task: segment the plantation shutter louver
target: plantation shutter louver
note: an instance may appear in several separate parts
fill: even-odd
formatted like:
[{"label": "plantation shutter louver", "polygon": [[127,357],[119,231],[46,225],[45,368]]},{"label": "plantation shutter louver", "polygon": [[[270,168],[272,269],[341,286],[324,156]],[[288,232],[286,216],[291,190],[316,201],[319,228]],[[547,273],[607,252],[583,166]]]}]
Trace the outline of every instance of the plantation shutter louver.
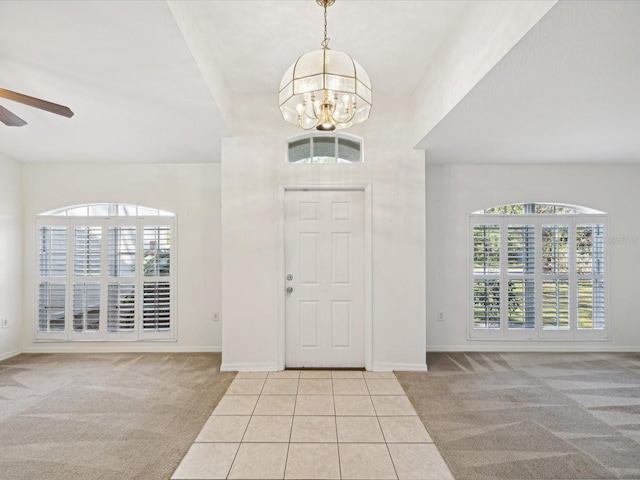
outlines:
[{"label": "plantation shutter louver", "polygon": [[568,225],[542,225],[542,272],[543,276],[542,289],[542,319],[543,329],[552,330],[569,330],[570,324],[569,265],[570,261],[569,254],[569,233],[570,229]]},{"label": "plantation shutter louver", "polygon": [[67,262],[67,230],[66,226],[45,226],[40,229],[40,277],[62,277],[66,276]]},{"label": "plantation shutter louver", "polygon": [[604,316],[605,308],[604,261],[604,226],[597,224],[592,225],[577,225],[576,230],[576,251],[577,313],[578,317],[577,322],[578,329],[591,330],[601,330],[605,328],[605,320]]},{"label": "plantation shutter louver", "polygon": [[117,283],[109,283],[108,288],[108,308],[107,331],[110,333],[126,333],[135,331],[135,283],[119,282]]},{"label": "plantation shutter louver", "polygon": [[75,282],[73,289],[73,328],[74,332],[98,332],[99,328],[100,314],[100,283],[94,282]]},{"label": "plantation shutter louver", "polygon": [[39,307],[38,311],[39,323],[39,330],[42,332],[64,332],[66,323],[65,321],[66,301],[66,283],[59,282],[49,282],[45,281],[40,283],[39,288]]},{"label": "plantation shutter louver", "polygon": [[535,243],[535,225],[528,224],[526,225],[507,225],[507,240],[508,312],[508,329],[524,329],[529,330],[535,328]]},{"label": "plantation shutter louver", "polygon": [[67,267],[68,263],[67,227],[60,225],[47,225],[39,228],[38,304],[38,315],[37,332],[43,337],[51,339],[61,339],[65,332],[67,323],[66,318]]},{"label": "plantation shutter louver", "polygon": [[136,225],[121,225],[117,226],[110,226],[108,232],[108,268],[109,274],[107,292],[107,334],[123,340],[125,336],[135,335],[136,329],[136,322],[137,302],[135,277],[136,273],[136,263],[138,258],[137,229]]},{"label": "plantation shutter louver", "polygon": [[501,229],[499,225],[475,225],[473,232],[473,264],[474,274],[473,295],[474,329],[499,329],[501,313],[500,300],[500,243]]},{"label": "plantation shutter louver", "polygon": [[102,234],[102,227],[98,226],[83,226],[75,228],[74,261],[74,276],[78,277],[89,276],[87,277],[99,276],[101,272]]},{"label": "plantation shutter louver", "polygon": [[171,262],[172,256],[172,238],[170,225],[146,225],[143,230],[144,258],[144,268],[142,307],[142,335],[147,338],[160,338],[172,329],[171,294],[171,284],[168,280],[171,274],[172,268]]}]

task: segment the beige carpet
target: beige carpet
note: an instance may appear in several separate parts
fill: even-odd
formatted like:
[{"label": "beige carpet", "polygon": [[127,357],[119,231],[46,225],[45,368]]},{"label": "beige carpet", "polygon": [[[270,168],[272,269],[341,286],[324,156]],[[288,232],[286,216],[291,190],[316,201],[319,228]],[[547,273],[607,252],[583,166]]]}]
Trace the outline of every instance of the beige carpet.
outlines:
[{"label": "beige carpet", "polygon": [[220,354],[63,354],[37,355],[23,354],[0,363],[0,479],[5,480],[86,480],[169,479],[236,374],[219,372]]},{"label": "beige carpet", "polygon": [[640,479],[640,354],[628,354],[476,353],[429,354],[428,361],[430,371],[426,373],[400,372],[397,376],[456,480],[533,480]]}]

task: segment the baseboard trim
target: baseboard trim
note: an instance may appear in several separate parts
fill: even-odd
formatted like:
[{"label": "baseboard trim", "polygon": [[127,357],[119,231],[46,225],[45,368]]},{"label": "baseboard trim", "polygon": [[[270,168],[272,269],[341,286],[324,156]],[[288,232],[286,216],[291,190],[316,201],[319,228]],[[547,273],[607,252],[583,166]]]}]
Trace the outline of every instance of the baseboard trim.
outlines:
[{"label": "baseboard trim", "polygon": [[372,371],[428,371],[428,368],[426,364],[404,363],[374,363],[372,366]]},{"label": "baseboard trim", "polygon": [[264,363],[226,363],[223,361],[220,368],[220,371],[240,372],[263,371],[278,371],[278,367],[277,363],[270,363],[272,362]]},{"label": "baseboard trim", "polygon": [[6,360],[13,357],[18,355],[23,352],[17,351],[12,351],[14,352],[9,352],[2,354],[0,354],[0,361]]},{"label": "baseboard trim", "polygon": [[586,346],[581,344],[571,345],[544,345],[522,344],[515,346],[508,345],[502,346],[490,345],[485,346],[475,344],[471,345],[427,345],[426,353],[443,352],[506,352],[510,353],[515,352],[542,352],[557,353],[561,352],[574,353],[596,353],[600,352],[605,353],[636,353],[640,352],[640,346],[622,346],[618,347],[612,346]]},{"label": "baseboard trim", "polygon": [[23,348],[23,353],[219,353],[223,350],[219,346],[209,347],[190,347],[172,346],[157,343],[146,345],[139,344],[123,346],[111,346],[99,347],[94,344],[86,345],[82,345],[74,343],[64,343],[64,345],[54,345],[50,344],[39,346]]}]

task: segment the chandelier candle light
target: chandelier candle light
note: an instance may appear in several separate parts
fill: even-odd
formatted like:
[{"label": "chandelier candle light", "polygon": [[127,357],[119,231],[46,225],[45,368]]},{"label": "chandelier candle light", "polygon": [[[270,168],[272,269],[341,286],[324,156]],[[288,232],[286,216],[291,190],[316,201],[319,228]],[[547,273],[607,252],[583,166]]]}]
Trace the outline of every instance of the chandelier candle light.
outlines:
[{"label": "chandelier candle light", "polygon": [[328,45],[330,39],[327,36],[327,7],[332,6],[336,0],[316,0],[317,4],[324,8],[324,39],[322,43],[322,49],[304,54],[286,71],[280,83],[279,102],[281,112],[285,120],[308,130],[315,128],[321,131],[333,131],[337,129],[347,128],[368,119],[372,104],[371,83],[365,70],[348,54],[330,49]]}]

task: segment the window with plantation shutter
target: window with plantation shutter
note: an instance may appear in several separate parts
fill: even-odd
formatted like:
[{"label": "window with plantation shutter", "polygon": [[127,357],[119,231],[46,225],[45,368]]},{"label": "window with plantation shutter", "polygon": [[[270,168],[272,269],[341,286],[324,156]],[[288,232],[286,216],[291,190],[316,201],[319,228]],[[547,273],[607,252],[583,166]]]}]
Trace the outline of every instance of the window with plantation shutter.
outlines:
[{"label": "window with plantation shutter", "polygon": [[174,272],[175,218],[168,212],[132,205],[99,204],[76,206],[57,210],[38,216],[37,224],[39,240],[37,340],[62,340],[66,341],[99,340],[106,341],[175,340],[174,290]]},{"label": "window with plantation shutter", "polygon": [[535,340],[540,339],[596,339],[608,338],[609,325],[606,319],[606,270],[605,233],[607,218],[602,212],[577,206],[529,203],[492,207],[470,215],[471,255],[471,305],[470,338]]}]

